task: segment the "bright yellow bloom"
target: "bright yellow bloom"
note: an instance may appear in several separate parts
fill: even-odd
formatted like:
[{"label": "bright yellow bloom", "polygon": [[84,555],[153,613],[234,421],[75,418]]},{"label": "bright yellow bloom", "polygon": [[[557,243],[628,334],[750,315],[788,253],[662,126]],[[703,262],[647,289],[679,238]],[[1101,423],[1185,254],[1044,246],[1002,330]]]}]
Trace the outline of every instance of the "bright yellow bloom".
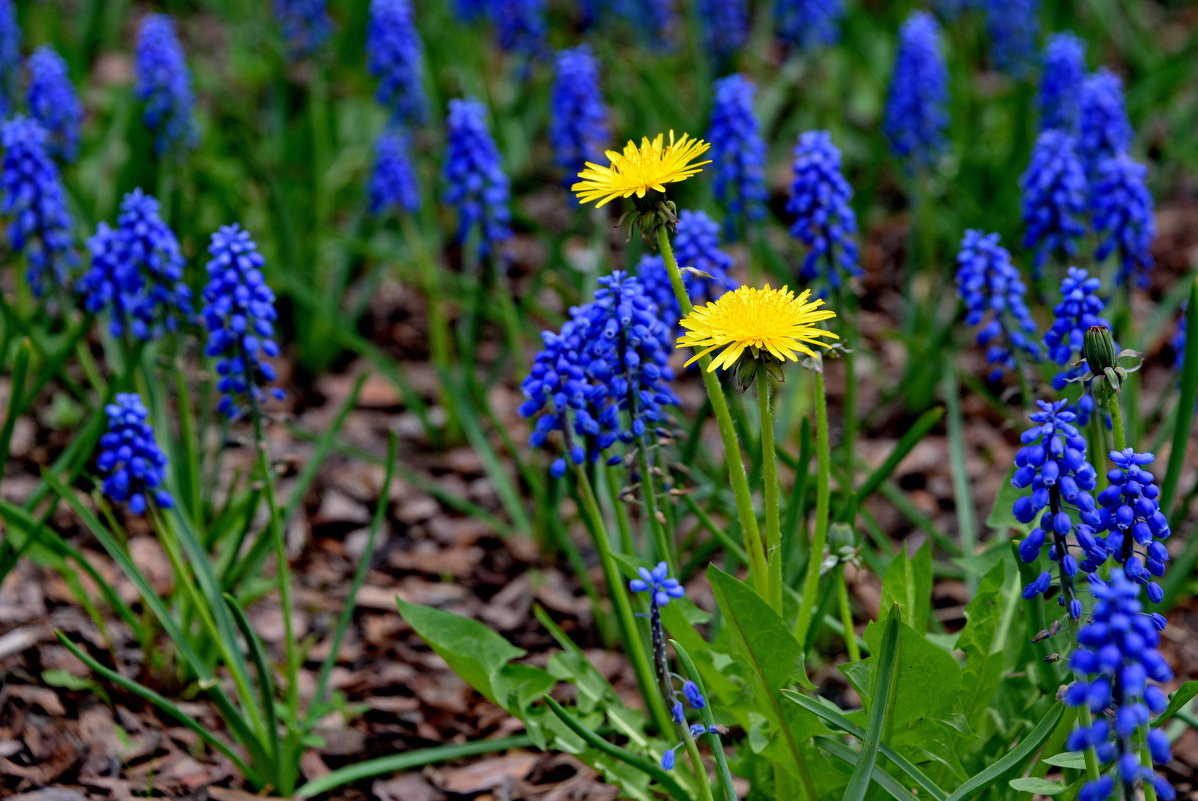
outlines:
[{"label": "bright yellow bloom", "polygon": [[597,208],[617,198],[626,198],[634,194],[642,199],[650,189],[665,193],[665,184],[682,181],[700,172],[703,165],[709,164],[711,160],[691,163],[711,146],[701,139],[692,139],[686,133],[676,140],[674,132],[670,130],[668,145],[663,134],[658,134],[652,141],[644,136],[639,147],[633,141],[629,141],[622,152],[605,151],[611,163],[610,168],[588,162],[578,176],[581,180],[571,187],[583,203],[598,199]]},{"label": "bright yellow bloom", "polygon": [[835,317],[835,311],[821,307],[824,303],[823,299],[809,300],[810,290],[805,290],[797,297],[788,288],[772,289],[767,285],[762,289],[744,286],[726,293],[713,302],[695,308],[679,324],[689,331],[677,340],[679,348],[691,347],[703,349],[688,361],[688,365],[708,354],[723,348],[707,368],[709,372],[733,366],[748,348],[755,358],[763,351],[780,361],[798,361],[797,351],[812,356],[818,355],[807,344],[828,348],[830,343],[821,342],[820,338],[838,339],[835,333],[816,327],[814,323]]}]

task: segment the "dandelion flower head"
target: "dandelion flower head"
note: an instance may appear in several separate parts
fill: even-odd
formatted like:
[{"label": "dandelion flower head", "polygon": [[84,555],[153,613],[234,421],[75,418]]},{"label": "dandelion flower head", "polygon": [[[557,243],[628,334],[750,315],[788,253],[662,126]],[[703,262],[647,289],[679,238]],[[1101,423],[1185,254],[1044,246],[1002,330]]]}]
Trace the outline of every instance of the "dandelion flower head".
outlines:
[{"label": "dandelion flower head", "polygon": [[666,141],[666,134],[659,134],[651,140],[644,136],[639,146],[630,140],[622,152],[606,151],[605,154],[611,163],[606,167],[588,162],[578,176],[581,180],[570,187],[583,203],[598,200],[597,207],[601,207],[618,198],[626,198],[634,195],[643,199],[649,191],[665,192],[665,184],[680,182],[698,173],[711,160],[695,162],[711,145],[700,139],[695,139],[684,133],[678,139],[671,130]]},{"label": "dandelion flower head", "polygon": [[798,352],[814,357],[816,353],[810,346],[828,347],[823,338],[838,339],[835,333],[817,327],[815,323],[835,317],[835,312],[823,307],[824,299],[810,299],[811,290],[805,290],[797,296],[786,287],[774,289],[767,285],[763,288],[744,286],[726,293],[715,301],[695,308],[679,324],[688,331],[677,340],[678,348],[690,347],[702,349],[686,363],[689,364],[716,351],[721,351],[708,366],[708,371],[732,367],[748,349],[755,359],[764,351],[779,361],[798,361]]}]

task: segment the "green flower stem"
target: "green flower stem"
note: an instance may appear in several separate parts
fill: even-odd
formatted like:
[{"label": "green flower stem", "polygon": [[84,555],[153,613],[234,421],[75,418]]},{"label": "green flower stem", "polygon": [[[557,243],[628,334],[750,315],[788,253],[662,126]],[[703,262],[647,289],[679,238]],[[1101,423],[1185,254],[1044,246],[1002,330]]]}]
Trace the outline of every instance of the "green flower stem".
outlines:
[{"label": "green flower stem", "polygon": [[[1097,781],[1101,778],[1100,766],[1094,746],[1090,746],[1085,749],[1083,753],[1088,781]],[[1084,704],[1077,708],[1077,720],[1078,724],[1088,727],[1092,726],[1093,721],[1092,715],[1088,706]]]},{"label": "green flower stem", "polygon": [[[1119,398],[1117,393],[1112,393],[1108,396],[1108,400],[1102,405],[1110,412],[1112,423],[1112,430],[1115,450],[1122,451],[1127,447],[1127,442],[1122,417]],[[1106,454],[1096,455],[1097,459],[1099,455],[1105,458]]]},{"label": "green flower stem", "polygon": [[[857,377],[855,367],[855,353],[858,342],[857,316],[854,309],[850,310],[852,295],[844,289],[843,283],[835,292],[839,320],[844,323],[844,340],[843,361],[845,380],[842,410],[843,432],[841,447],[843,460],[841,480],[848,500],[846,504],[848,515],[841,519],[850,524],[854,523],[856,498],[854,490],[855,462],[855,442],[857,434]],[[829,269],[836,269],[831,264]]]},{"label": "green flower stem", "polygon": [[657,485],[647,453],[646,437],[642,436],[638,440],[636,450],[638,467],[641,477],[641,495],[644,505],[649,527],[652,532],[657,559],[666,561],[670,568],[671,575],[677,575],[677,561],[662,514],[657,505]]},{"label": "green flower stem", "polygon": [[695,782],[699,789],[699,801],[714,801],[705,765],[695,740],[687,726],[684,723],[681,727],[683,739],[688,756],[692,766]]},{"label": "green flower stem", "polygon": [[836,572],[837,583],[836,587],[839,612],[844,631],[843,637],[850,662],[860,661],[861,655],[851,611],[844,564],[840,564]]},{"label": "green flower stem", "polygon": [[816,519],[813,539],[810,545],[795,633],[800,643],[805,644],[818,592],[820,569],[826,544],[829,525],[831,453],[828,426],[827,403],[822,359],[817,358],[815,367],[811,371],[814,377],[814,403],[816,414],[818,472],[817,477]]},{"label": "green flower stem", "polygon": [[613,467],[604,466],[603,478],[612,507],[616,523],[619,547],[625,554],[634,555],[638,553],[633,535],[628,508],[621,496],[621,488]]},{"label": "green flower stem", "polygon": [[574,465],[574,474],[591,536],[599,555],[623,638],[627,646],[627,652],[651,716],[662,733],[674,730],[674,725],[659,691],[654,671],[647,657],[638,631],[630,602],[606,532],[606,528],[593,487],[582,465]]},{"label": "green flower stem", "polygon": [[757,394],[761,436],[762,478],[764,485],[765,525],[765,543],[768,569],[770,594],[767,600],[776,612],[782,613],[782,556],[778,490],[776,446],[773,421],[772,400],[773,380],[765,370],[760,370],[756,379]]},{"label": "green flower stem", "polygon": [[[700,371],[722,439],[730,481],[736,502],[738,518],[749,558],[749,580],[760,596],[768,600],[770,596],[769,577],[762,541],[735,429],[726,398],[716,376],[707,369],[711,361],[709,355],[698,359]],[[692,308],[665,226],[657,231],[657,240],[682,316],[688,315]]]}]

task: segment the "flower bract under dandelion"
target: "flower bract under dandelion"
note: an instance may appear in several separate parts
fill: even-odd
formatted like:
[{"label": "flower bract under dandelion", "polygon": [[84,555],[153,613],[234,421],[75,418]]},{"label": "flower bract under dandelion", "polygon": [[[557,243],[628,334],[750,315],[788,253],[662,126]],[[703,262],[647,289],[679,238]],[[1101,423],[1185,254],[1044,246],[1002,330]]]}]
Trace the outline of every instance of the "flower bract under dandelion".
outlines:
[{"label": "flower bract under dandelion", "polygon": [[711,160],[698,162],[694,160],[708,150],[710,144],[700,139],[695,139],[684,133],[678,139],[671,130],[666,141],[666,134],[659,134],[651,140],[644,136],[639,146],[630,140],[622,152],[610,151],[604,152],[612,164],[606,167],[588,162],[578,176],[581,180],[570,187],[583,203],[598,200],[597,207],[601,207],[618,198],[626,198],[635,194],[637,198],[644,198],[649,191],[665,192],[665,184],[680,182],[698,173]]},{"label": "flower bract under dandelion", "polygon": [[816,353],[810,346],[828,347],[823,338],[838,339],[835,333],[816,327],[815,323],[835,317],[835,311],[823,308],[823,299],[810,300],[811,290],[805,290],[797,296],[787,288],[774,289],[767,285],[761,289],[745,286],[726,293],[714,302],[696,308],[679,323],[688,331],[677,339],[678,347],[692,347],[701,349],[687,364],[722,349],[707,368],[709,372],[733,366],[748,349],[755,359],[764,351],[779,361],[798,361],[798,352],[814,357]]}]

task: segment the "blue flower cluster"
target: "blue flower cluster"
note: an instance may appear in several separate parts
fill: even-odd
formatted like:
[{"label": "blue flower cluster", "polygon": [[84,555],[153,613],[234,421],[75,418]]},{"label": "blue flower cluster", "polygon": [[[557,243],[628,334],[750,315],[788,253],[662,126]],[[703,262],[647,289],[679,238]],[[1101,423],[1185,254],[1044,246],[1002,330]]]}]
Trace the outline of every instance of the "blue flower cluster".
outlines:
[{"label": "blue flower cluster", "polygon": [[146,104],[144,119],[148,127],[157,132],[156,149],[159,154],[181,147],[192,147],[196,138],[192,115],[194,100],[190,75],[172,18],[163,14],[150,14],[141,23],[136,50],[136,96]]},{"label": "blue flower cluster", "polygon": [[1018,370],[1015,352],[1021,352],[1034,361],[1042,357],[1036,339],[1036,325],[1025,302],[1026,288],[1018,270],[1011,262],[1010,253],[1001,245],[998,233],[986,234],[977,230],[966,230],[958,256],[957,285],[966,310],[965,323],[974,327],[989,319],[977,333],[977,344],[987,348],[987,362],[995,366],[989,380],[998,381],[1006,369]]},{"label": "blue flower cluster", "polygon": [[1154,200],[1146,185],[1147,169],[1123,152],[1100,162],[1090,199],[1090,205],[1094,230],[1103,239],[1094,256],[1099,263],[1113,252],[1118,252],[1120,263],[1117,281],[1120,285],[1134,277],[1140,287],[1147,286],[1153,263],[1151,247],[1155,232]]},{"label": "blue flower cluster", "polygon": [[[650,599],[650,603],[659,607],[667,606],[671,600],[685,597],[685,590],[677,579],[670,577],[667,562],[661,561],[652,569],[641,567],[637,570],[639,578],[629,581],[629,587],[632,592],[647,592]],[[701,708],[705,704],[696,687],[693,691],[699,702],[695,708]]]},{"label": "blue flower cluster", "polygon": [[1079,103],[1082,84],[1085,78],[1085,46],[1083,41],[1071,32],[1060,32],[1050,37],[1044,51],[1042,62],[1042,73],[1039,91],[1040,121],[1041,130],[1058,128],[1076,136],[1078,129]]},{"label": "blue flower cluster", "polygon": [[1170,341],[1170,345],[1174,353],[1174,369],[1180,373],[1184,367],[1187,336],[1187,310],[1188,302],[1184,302],[1182,306],[1180,315],[1176,323],[1175,329]]},{"label": "blue flower cluster", "polygon": [[808,250],[799,274],[806,282],[818,278],[835,290],[840,287],[845,276],[860,276],[862,272],[859,262],[858,248],[852,237],[857,231],[856,216],[850,204],[852,190],[841,171],[841,155],[826,131],[809,131],[802,134],[794,151],[793,179],[787,210],[793,219],[789,232],[807,246]]},{"label": "blue flower cluster", "polygon": [[501,49],[527,56],[540,56],[546,48],[547,25],[545,17],[546,11],[546,0],[492,0],[493,6],[491,14],[497,25],[498,41]]},{"label": "blue flower cluster", "polygon": [[778,35],[788,44],[802,51],[808,50],[821,46],[834,44],[840,37],[840,24],[845,12],[843,0],[776,0],[775,5],[775,16]]},{"label": "blue flower cluster", "polygon": [[176,236],[160,217],[158,201],[137,188],[123,198],[116,229],[102,222],[88,244],[92,257],[91,267],[79,283],[87,310],[94,313],[111,307],[110,331],[114,337],[122,337],[126,332],[143,341],[157,338],[165,330],[174,331],[191,316],[191,291],[183,279],[184,261]]},{"label": "blue flower cluster", "polygon": [[718,62],[726,61],[736,54],[746,42],[749,34],[749,12],[746,0],[697,0],[698,15],[701,25],[704,45],[708,54]]},{"label": "blue flower cluster", "polygon": [[420,197],[415,172],[408,155],[411,148],[407,137],[398,128],[383,131],[376,143],[376,157],[368,188],[370,213],[378,215],[393,210],[401,212],[414,213],[420,208]]},{"label": "blue flower cluster", "polygon": [[49,155],[46,131],[35,120],[19,115],[4,123],[0,131],[0,140],[4,151],[0,185],[3,196],[0,202],[0,214],[10,218],[8,229],[9,245],[13,252],[26,254],[28,261],[27,280],[35,295],[40,296],[44,293],[47,281],[58,284],[66,283],[68,269],[76,262],[71,250],[71,222],[58,169]]},{"label": "blue flower cluster", "polygon": [[[729,290],[736,288],[739,284],[728,275],[733,263],[732,257],[720,248],[718,224],[702,211],[682,210],[673,242],[675,257],[681,271],[683,282],[693,306],[713,301]],[[661,319],[670,330],[680,334],[684,331],[679,324],[682,315],[662,256],[646,254],[642,257],[637,269],[638,277],[646,294],[656,305]]]},{"label": "blue flower cluster", "polygon": [[490,11],[491,0],[455,0],[454,5],[454,11],[459,20],[469,23],[488,16]]},{"label": "blue flower cluster", "polygon": [[423,84],[422,47],[409,0],[371,0],[366,43],[368,72],[380,81],[376,93],[377,100],[391,113],[391,122],[403,124],[416,124],[424,121],[427,107]]},{"label": "blue flower cluster", "polygon": [[948,145],[944,130],[947,125],[948,73],[939,46],[939,25],[929,12],[915,11],[902,26],[899,46],[885,112],[884,129],[895,155],[906,160],[906,168],[913,173],[929,168]]},{"label": "blue flower cluster", "polygon": [[715,100],[707,139],[711,144],[711,156],[715,172],[715,195],[726,211],[724,234],[734,241],[751,223],[764,218],[767,193],[764,173],[767,159],[766,146],[759,130],[759,124],[753,110],[755,85],[742,75],[735,74],[715,82]]},{"label": "blue flower cluster", "polygon": [[987,32],[990,38],[990,48],[991,58],[996,68],[1013,77],[1022,77],[1034,61],[1039,31],[1038,20],[1039,0],[984,0]]},{"label": "blue flower cluster", "polygon": [[1086,174],[1092,181],[1104,160],[1127,150],[1131,143],[1133,132],[1125,111],[1122,82],[1120,78],[1106,68],[1100,68],[1083,81],[1079,101],[1079,134],[1077,149]]},{"label": "blue flower cluster", "polygon": [[1034,249],[1034,276],[1039,277],[1047,260],[1052,254],[1066,260],[1077,253],[1077,241],[1087,232],[1083,223],[1087,194],[1086,176],[1076,154],[1074,139],[1060,129],[1050,129],[1042,132],[1037,139],[1029,166],[1020,181],[1023,192],[1023,221],[1026,229],[1022,245]]},{"label": "blue flower cluster", "polygon": [[[1085,365],[1067,366],[1082,360],[1085,333],[1092,326],[1110,327],[1110,323],[1100,316],[1105,308],[1105,302],[1098,293],[1101,287],[1101,281],[1080,268],[1070,267],[1061,285],[1062,300],[1054,308],[1054,321],[1043,339],[1049,357],[1056,363],[1067,367],[1054,377],[1052,384],[1057,391],[1063,390],[1071,380],[1083,374]],[[1095,406],[1093,398],[1086,389],[1080,397],[1076,410],[1081,424],[1087,424]]]},{"label": "blue flower cluster", "polygon": [[[1072,618],[1079,619],[1083,611],[1072,582],[1079,569],[1078,559],[1069,552],[1068,535],[1073,534],[1075,541],[1093,541],[1095,527],[1102,522],[1092,493],[1097,483],[1097,473],[1086,457],[1086,441],[1076,426],[1077,416],[1066,408],[1066,401],[1049,402],[1037,401],[1040,410],[1029,415],[1033,425],[1020,436],[1023,445],[1017,453],[1011,484],[1018,489],[1031,489],[1031,494],[1017,499],[1012,510],[1016,520],[1028,524],[1039,518],[1036,526],[1019,545],[1020,558],[1028,564],[1037,561],[1044,546],[1051,539],[1048,557],[1059,565],[1060,601]],[[1052,585],[1052,573],[1044,571],[1024,589],[1023,596],[1028,598],[1047,593]]]},{"label": "blue flower cluster", "polygon": [[30,81],[27,96],[27,101],[30,115],[39,122],[48,133],[51,151],[55,157],[65,161],[74,161],[78,148],[83,110],[70,78],[66,62],[48,45],[37,49],[29,58]]},{"label": "blue flower cluster", "polygon": [[1171,758],[1169,740],[1163,731],[1149,727],[1150,719],[1166,710],[1169,701],[1157,683],[1169,682],[1174,675],[1158,649],[1164,619],[1158,615],[1143,614],[1139,586],[1124,575],[1124,571],[1115,569],[1106,583],[1096,576],[1089,577],[1096,602],[1090,619],[1078,632],[1078,648],[1070,655],[1070,667],[1078,678],[1065,692],[1064,701],[1070,707],[1087,707],[1095,718],[1093,723],[1076,728],[1067,739],[1067,747],[1075,752],[1093,748],[1100,763],[1111,765],[1110,772],[1085,785],[1078,798],[1082,801],[1105,801],[1114,797],[1116,785],[1126,788],[1126,797],[1140,797],[1134,785],[1152,783],[1158,798],[1169,801],[1177,797],[1173,787],[1140,761],[1136,734],[1146,729],[1146,743],[1152,763],[1164,766]]},{"label": "blue flower cluster", "polygon": [[[647,297],[639,281],[619,271],[601,278],[594,302],[571,309],[571,316],[559,334],[543,333],[545,348],[538,354],[522,388],[527,399],[520,407],[520,414],[527,418],[539,415],[529,442],[534,447],[545,445],[551,432],[559,431],[565,440],[567,457],[573,465],[595,461],[617,442],[636,443],[666,420],[664,407],[680,403],[668,384],[674,377],[667,363],[672,349],[672,330],[660,321],[656,305]],[[560,477],[567,471],[566,458],[557,458],[551,466],[552,475]],[[612,453],[607,461],[615,465],[622,457]]]},{"label": "blue flower cluster", "polygon": [[20,52],[21,33],[15,8],[11,0],[0,0],[0,119],[7,118],[13,110],[14,91],[21,59]]},{"label": "blue flower cluster", "polygon": [[479,227],[478,256],[484,260],[511,236],[508,179],[503,171],[498,150],[487,128],[485,107],[474,99],[454,99],[449,102],[447,155],[444,167],[444,176],[447,187],[443,200],[457,209],[459,221],[457,237],[459,242],[466,243],[474,227]]},{"label": "blue flower cluster", "polygon": [[137,515],[145,514],[148,498],[152,497],[157,505],[168,509],[174,504],[170,494],[161,487],[165,479],[166,457],[156,444],[146,408],[137,394],[116,394],[114,402],[105,407],[108,420],[108,431],[100,437],[97,467],[101,473],[107,474],[102,483],[103,494],[115,503],[127,504],[130,512]]},{"label": "blue flower cluster", "polygon": [[333,32],[333,24],[327,12],[327,0],[274,0],[274,14],[279,23],[290,54],[294,58],[302,58],[310,56],[320,49]]},{"label": "blue flower cluster", "polygon": [[1155,604],[1163,600],[1163,591],[1152,579],[1162,577],[1170,557],[1163,542],[1172,534],[1168,522],[1159,505],[1159,491],[1153,474],[1142,468],[1155,460],[1152,453],[1137,453],[1128,447],[1122,451],[1111,451],[1110,456],[1114,466],[1108,473],[1109,484],[1098,496],[1101,517],[1100,528],[1107,536],[1093,550],[1092,569],[1097,569],[1107,555],[1122,566],[1128,578],[1147,587],[1148,596]]},{"label": "blue flower cluster", "polygon": [[[275,369],[266,359],[279,356],[279,349],[273,338],[274,322],[277,316],[274,294],[265,281],[262,273],[263,259],[249,234],[237,224],[223,226],[212,235],[208,250],[211,258],[207,266],[209,279],[203,293],[204,302],[203,317],[210,336],[205,355],[217,358],[218,390],[222,395],[217,409],[231,420],[242,412],[241,404],[248,398],[255,405],[265,399],[264,387],[277,379]],[[282,391],[275,387],[271,394],[276,398],[283,398]]]},{"label": "blue flower cluster", "polygon": [[575,48],[561,51],[557,54],[554,81],[551,92],[549,138],[554,151],[555,163],[567,173],[571,182],[587,161],[596,162],[602,158],[609,136],[608,112],[604,104],[600,88],[600,64],[588,45],[581,45]]}]

